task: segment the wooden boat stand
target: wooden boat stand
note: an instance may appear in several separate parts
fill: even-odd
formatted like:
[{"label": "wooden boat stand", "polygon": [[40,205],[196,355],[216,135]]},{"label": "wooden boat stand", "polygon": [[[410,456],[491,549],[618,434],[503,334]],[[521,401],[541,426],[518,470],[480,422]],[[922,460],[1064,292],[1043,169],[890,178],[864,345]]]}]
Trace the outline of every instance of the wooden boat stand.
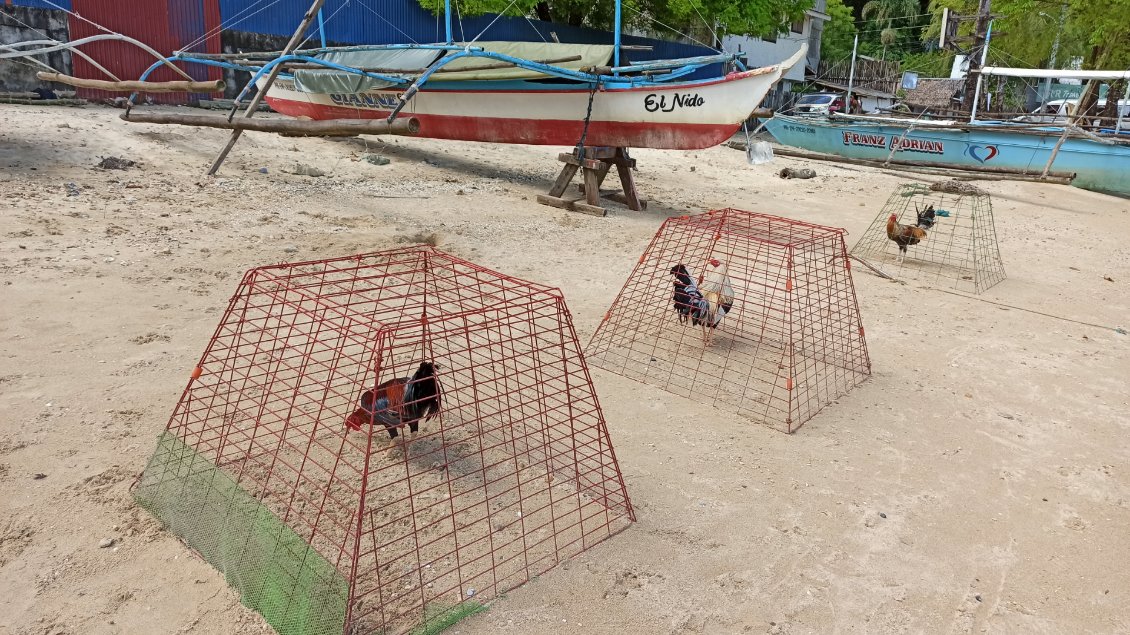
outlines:
[{"label": "wooden boat stand", "polygon": [[[646,210],[646,202],[638,197],[631,169],[635,167],[635,160],[629,157],[627,147],[586,147],[581,159],[581,148],[577,148],[571,153],[561,153],[558,158],[564,165],[548,195],[537,195],[538,202],[550,206],[604,217],[608,211],[599,204],[602,197],[620,203],[635,211]],[[600,191],[600,186],[614,165],[617,169],[623,192]],[[577,186],[582,195],[565,199],[564,194],[579,169],[583,172],[583,183]]]}]

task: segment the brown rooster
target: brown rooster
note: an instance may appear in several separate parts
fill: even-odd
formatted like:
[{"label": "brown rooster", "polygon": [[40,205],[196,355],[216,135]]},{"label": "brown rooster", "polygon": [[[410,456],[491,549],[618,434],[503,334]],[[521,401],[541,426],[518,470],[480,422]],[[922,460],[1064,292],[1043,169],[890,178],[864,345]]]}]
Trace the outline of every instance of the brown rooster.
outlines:
[{"label": "brown rooster", "polygon": [[917,225],[903,225],[897,222],[897,215],[893,214],[889,217],[886,228],[888,238],[897,244],[900,252],[899,257],[900,262],[905,259],[908,245],[916,245],[927,238],[927,230],[933,227],[935,223],[935,211],[932,205],[928,205],[924,210],[917,210]]}]

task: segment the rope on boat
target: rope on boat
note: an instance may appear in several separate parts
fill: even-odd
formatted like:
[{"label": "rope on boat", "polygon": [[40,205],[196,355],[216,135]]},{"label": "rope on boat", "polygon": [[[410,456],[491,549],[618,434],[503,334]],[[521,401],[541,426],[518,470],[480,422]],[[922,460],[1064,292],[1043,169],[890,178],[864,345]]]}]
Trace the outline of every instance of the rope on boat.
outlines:
[{"label": "rope on boat", "polygon": [[583,161],[585,152],[585,143],[591,119],[592,108],[595,95],[599,88],[601,81],[599,75],[596,80],[591,86],[582,134],[577,147],[579,160]]}]

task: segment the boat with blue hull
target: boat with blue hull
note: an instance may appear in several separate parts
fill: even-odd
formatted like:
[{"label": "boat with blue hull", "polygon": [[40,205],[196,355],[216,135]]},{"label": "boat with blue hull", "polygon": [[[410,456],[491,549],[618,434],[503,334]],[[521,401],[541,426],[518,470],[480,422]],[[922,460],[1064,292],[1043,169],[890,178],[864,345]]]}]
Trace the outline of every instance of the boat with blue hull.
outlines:
[{"label": "boat with blue hull", "polygon": [[1055,152],[1051,170],[1060,173],[1074,173],[1072,185],[1089,190],[1130,197],[1130,135],[1101,135],[1070,129],[1065,137],[1063,127],[1041,127],[1005,122],[976,122],[970,123],[857,116],[807,117],[778,115],[765,122],[765,127],[781,144],[833,155],[867,160],[913,162],[975,170],[1001,168],[1037,176],[1042,174]]}]

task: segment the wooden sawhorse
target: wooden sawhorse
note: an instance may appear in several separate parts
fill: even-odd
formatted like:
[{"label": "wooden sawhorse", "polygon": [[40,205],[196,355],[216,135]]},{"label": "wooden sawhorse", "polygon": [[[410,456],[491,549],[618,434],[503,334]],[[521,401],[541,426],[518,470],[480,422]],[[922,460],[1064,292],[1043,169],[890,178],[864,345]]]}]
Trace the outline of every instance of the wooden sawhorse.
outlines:
[{"label": "wooden sawhorse", "polygon": [[[584,159],[580,159],[580,149],[576,149],[571,153],[561,153],[557,159],[565,164],[548,195],[537,195],[538,202],[550,206],[604,217],[608,211],[599,204],[602,197],[625,205],[635,211],[646,210],[646,202],[638,197],[631,169],[635,167],[635,160],[629,157],[626,147],[586,147],[584,151]],[[622,188],[621,192],[600,191],[600,187],[613,165],[617,168]],[[579,168],[583,173],[583,183],[578,186],[582,195],[572,198],[565,198],[564,194]]]}]

